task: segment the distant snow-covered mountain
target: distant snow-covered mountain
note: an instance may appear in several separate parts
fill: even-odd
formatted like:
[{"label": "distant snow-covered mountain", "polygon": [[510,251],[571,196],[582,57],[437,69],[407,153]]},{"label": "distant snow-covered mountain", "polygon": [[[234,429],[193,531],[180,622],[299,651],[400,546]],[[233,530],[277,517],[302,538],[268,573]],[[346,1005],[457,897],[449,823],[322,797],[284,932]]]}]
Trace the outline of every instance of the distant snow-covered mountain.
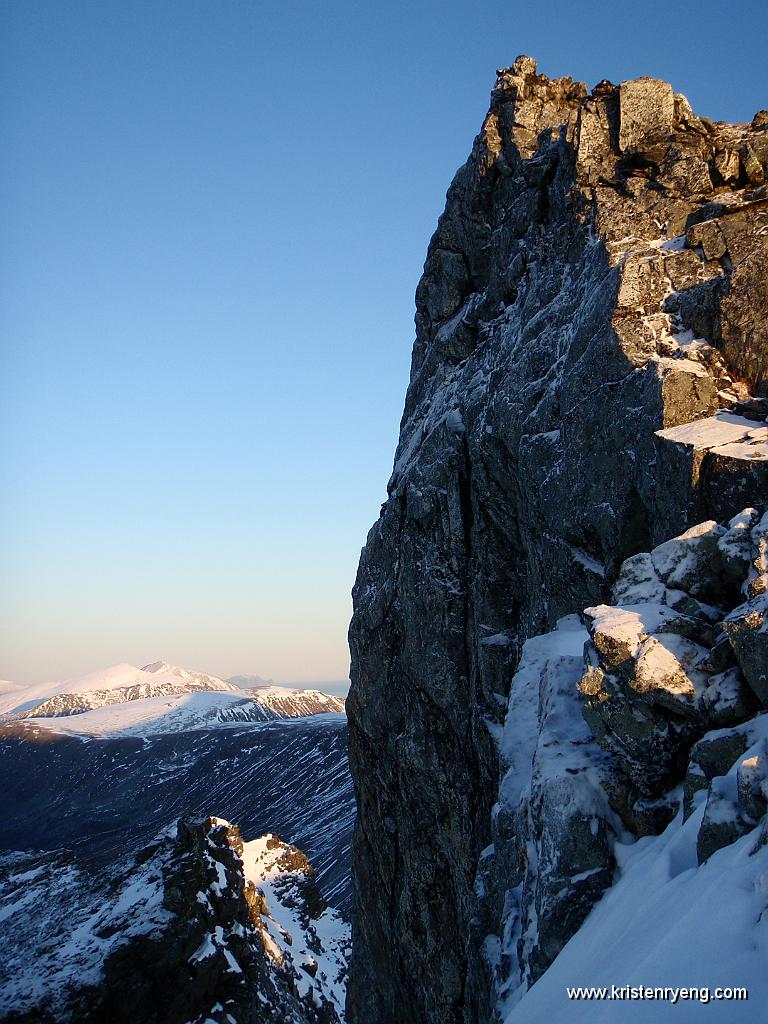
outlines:
[{"label": "distant snow-covered mountain", "polygon": [[274,680],[262,677],[258,675],[250,674],[228,676],[227,681],[234,684],[242,689],[247,689],[265,686],[270,686],[274,684]]},{"label": "distant snow-covered mountain", "polygon": [[347,759],[347,724],[343,700],[315,690],[260,685],[243,690],[233,682],[159,661],[140,668],[125,663],[62,682],[0,689],[0,895],[5,922],[0,939],[0,1020],[56,1021],[62,1024],[132,1024],[158,1019],[253,1024],[343,1024],[351,900],[349,853],[355,806]]},{"label": "distant snow-covered mountain", "polygon": [[232,690],[236,688],[231,682],[212,675],[191,670],[161,661],[156,661],[143,666],[141,671],[166,676],[172,676],[192,685],[198,685],[202,688],[219,691],[224,690]]},{"label": "distant snow-covered mountain", "polygon": [[125,663],[60,682],[0,690],[0,717],[15,720],[34,719],[35,723],[58,732],[90,736],[123,735],[151,735],[246,722],[259,722],[329,713],[344,713],[344,700],[317,691],[271,686],[243,689],[234,682],[159,661],[139,668]]}]

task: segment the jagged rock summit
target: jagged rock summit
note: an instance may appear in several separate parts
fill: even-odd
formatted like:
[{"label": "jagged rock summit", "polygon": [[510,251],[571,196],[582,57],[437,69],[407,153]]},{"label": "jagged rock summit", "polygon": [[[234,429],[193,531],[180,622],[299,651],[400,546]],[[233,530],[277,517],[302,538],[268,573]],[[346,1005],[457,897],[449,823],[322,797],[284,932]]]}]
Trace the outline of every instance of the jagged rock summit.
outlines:
[{"label": "jagged rock summit", "polygon": [[188,815],[134,857],[99,873],[85,872],[64,854],[4,853],[0,859],[0,886],[5,926],[0,937],[0,1020],[47,1024],[70,1022],[153,1024],[262,1024],[339,1024],[343,1019],[343,999],[349,941],[347,924],[323,900],[303,851],[270,834],[244,844],[238,828],[218,818]]},{"label": "jagged rock summit", "polygon": [[[765,699],[764,611],[740,608],[743,559],[768,498],[768,114],[761,110],[749,125],[731,125],[697,116],[668,83],[649,78],[594,87],[541,75],[529,56],[499,71],[488,114],[467,162],[454,176],[416,294],[416,341],[389,495],[360,559],[350,634],[352,687],[347,706],[358,811],[353,857],[357,905],[348,1010],[352,1024],[459,1024],[498,1020],[534,979],[541,977],[613,878],[616,838],[658,834],[678,812],[674,786],[727,776],[745,744],[734,740],[714,769],[704,741],[712,728],[747,721]],[[760,757],[740,770],[742,809],[725,815],[731,840],[760,807]],[[697,833],[702,863],[721,840],[714,801],[710,828]],[[562,618],[555,661],[524,642],[551,633]],[[530,774],[559,748],[566,752],[567,768]],[[575,799],[573,816],[557,817],[565,795]],[[722,785],[733,806],[735,781]],[[588,780],[575,793],[569,779]]]}]

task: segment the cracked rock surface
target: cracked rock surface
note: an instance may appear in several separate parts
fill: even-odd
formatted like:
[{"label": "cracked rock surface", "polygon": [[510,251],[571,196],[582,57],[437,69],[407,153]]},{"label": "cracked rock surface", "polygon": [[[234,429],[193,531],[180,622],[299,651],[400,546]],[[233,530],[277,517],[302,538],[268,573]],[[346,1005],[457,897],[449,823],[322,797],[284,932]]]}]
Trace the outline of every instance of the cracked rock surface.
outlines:
[{"label": "cracked rock surface", "polygon": [[[357,576],[351,627],[352,689],[348,702],[350,755],[358,808],[353,854],[356,906],[348,1014],[354,1024],[453,1024],[493,1020],[498,989],[514,977],[536,978],[581,921],[611,873],[610,842],[622,828],[657,832],[675,811],[666,796],[669,780],[683,780],[688,749],[714,724],[736,723],[765,697],[764,596],[759,580],[722,628],[723,613],[737,605],[743,551],[733,519],[747,507],[763,508],[768,490],[768,338],[766,264],[768,253],[768,125],[761,115],[745,126],[701,119],[669,84],[652,79],[595,86],[543,76],[526,56],[498,73],[488,113],[468,160],[454,178],[418,285],[412,366],[388,499],[369,534]],[[594,703],[583,729],[575,773],[558,769],[542,736],[558,734],[549,706],[565,684],[535,672],[536,709],[513,693],[525,642],[585,608],[591,659],[581,693]],[[635,615],[624,595],[639,587],[663,610],[640,630],[605,628],[600,609],[614,602]],[[525,768],[516,769],[502,740],[514,706],[533,729]],[[518,769],[528,791],[499,812],[499,785]],[[572,901],[544,885],[536,858],[552,880],[575,876]],[[515,890],[519,913],[499,916],[508,893]],[[571,824],[573,843],[565,861],[556,853]],[[733,534],[715,571],[710,564],[726,533]],[[578,706],[574,679],[563,707]],[[627,705],[642,709],[630,730]],[[596,860],[589,860],[587,833],[595,838]],[[674,552],[659,546],[683,535]],[[568,800],[573,814],[553,815]],[[496,935],[496,953],[482,942]]]}]

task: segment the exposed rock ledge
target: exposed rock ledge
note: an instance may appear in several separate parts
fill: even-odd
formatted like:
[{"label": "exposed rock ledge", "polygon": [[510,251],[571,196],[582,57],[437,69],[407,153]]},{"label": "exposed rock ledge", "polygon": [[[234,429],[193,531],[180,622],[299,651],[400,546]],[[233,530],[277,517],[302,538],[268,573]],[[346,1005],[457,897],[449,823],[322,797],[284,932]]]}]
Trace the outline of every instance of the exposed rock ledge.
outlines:
[{"label": "exposed rock ledge", "polygon": [[[673,813],[663,794],[685,771],[689,748],[719,719],[742,716],[761,695],[764,647],[746,617],[730,619],[716,637],[718,617],[735,599],[731,576],[723,593],[647,569],[659,611],[652,623],[624,617],[605,611],[624,563],[705,521],[726,524],[746,506],[764,507],[768,490],[766,377],[768,373],[768,190],[768,115],[761,111],[750,125],[735,126],[700,118],[667,83],[650,79],[594,87],[539,75],[532,59],[520,58],[499,74],[482,130],[452,185],[419,283],[412,369],[388,500],[368,537],[355,586],[351,630],[350,753],[359,809],[353,854],[357,907],[348,1011],[353,1024],[473,1024],[494,1019],[497,998],[540,975],[610,879],[612,840],[618,830],[658,831]],[[557,631],[562,669],[542,681],[521,657],[524,642],[587,607],[592,665],[581,685],[597,746],[576,710],[580,627],[571,619]],[[553,826],[559,845],[537,845],[538,869],[524,843],[529,822],[547,822],[570,779],[582,779],[568,836]],[[550,748],[549,731],[573,769],[522,796],[532,777],[515,759]],[[733,649],[752,688],[699,662],[714,640],[717,653]],[[518,714],[533,732],[520,729],[518,755],[497,743]],[[552,879],[583,875],[562,900],[542,880],[544,863]],[[643,708],[635,735],[627,729],[628,708]],[[567,727],[548,714],[550,705],[569,709]],[[723,674],[722,692],[711,694],[712,675]],[[541,697],[541,708],[529,706],[529,687]]]},{"label": "exposed rock ledge", "polygon": [[[710,520],[624,563],[613,591],[614,604],[587,608],[582,616],[565,616],[551,633],[526,641],[514,679],[499,747],[504,771],[493,813],[493,842],[481,857],[478,878],[480,915],[476,933],[492,973],[498,1011],[508,1008],[542,975],[616,876],[615,842],[661,833],[681,811],[685,818],[704,806],[696,842],[699,864],[746,833],[755,830],[754,850],[761,850],[768,837],[765,741],[768,736],[768,559],[768,516],[747,508],[724,527]],[[765,901],[756,898],[755,920]],[[725,608],[705,603],[716,598]]]}]

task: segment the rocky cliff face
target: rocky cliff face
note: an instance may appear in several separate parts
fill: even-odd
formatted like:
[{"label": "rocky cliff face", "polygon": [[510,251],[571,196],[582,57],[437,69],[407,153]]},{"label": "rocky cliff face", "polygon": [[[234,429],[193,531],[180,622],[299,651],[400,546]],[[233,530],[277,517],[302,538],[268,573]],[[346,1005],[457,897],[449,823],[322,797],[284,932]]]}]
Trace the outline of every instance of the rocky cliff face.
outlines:
[{"label": "rocky cliff face", "polygon": [[[682,582],[651,558],[632,560],[700,523],[709,552],[746,506],[763,506],[768,496],[768,283],[768,112],[742,127],[701,119],[667,83],[650,79],[587,87],[538,75],[534,60],[522,57],[499,74],[482,131],[452,185],[419,283],[412,368],[389,495],[360,560],[351,630],[350,754],[359,811],[352,856],[357,902],[348,1014],[357,1023],[490,1021],[512,991],[541,976],[613,877],[612,843],[621,830],[640,835],[661,831],[676,811],[669,790],[685,776],[691,749],[715,725],[745,720],[763,700],[765,644],[753,619],[716,628],[739,599],[735,572],[722,568]],[[602,611],[640,581],[661,613],[620,640],[610,640],[617,615]],[[559,624],[555,671],[550,654],[522,644],[586,608],[587,616]],[[639,693],[644,707],[636,729],[627,727]],[[741,672],[717,684],[706,702],[711,676]],[[564,764],[552,765],[554,748],[566,751]]]}]

